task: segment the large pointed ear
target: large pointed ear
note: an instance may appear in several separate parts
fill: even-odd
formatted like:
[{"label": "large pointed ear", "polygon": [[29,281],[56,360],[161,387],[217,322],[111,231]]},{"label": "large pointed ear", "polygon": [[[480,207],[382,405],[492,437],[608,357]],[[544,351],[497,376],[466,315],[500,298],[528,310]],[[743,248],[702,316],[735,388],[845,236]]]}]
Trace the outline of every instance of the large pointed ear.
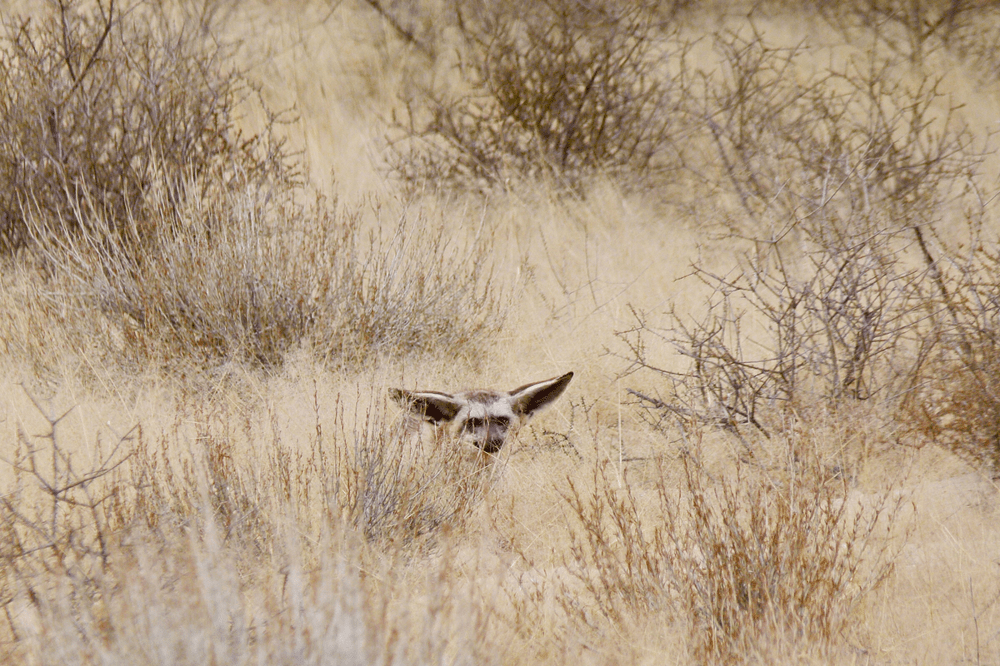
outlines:
[{"label": "large pointed ear", "polygon": [[556,400],[564,391],[573,377],[573,371],[562,376],[526,385],[511,391],[511,405],[514,412],[522,416],[530,416],[537,410]]},{"label": "large pointed ear", "polygon": [[436,423],[452,421],[464,405],[464,403],[450,395],[436,392],[414,392],[392,388],[389,392],[391,398],[400,405],[428,421]]}]

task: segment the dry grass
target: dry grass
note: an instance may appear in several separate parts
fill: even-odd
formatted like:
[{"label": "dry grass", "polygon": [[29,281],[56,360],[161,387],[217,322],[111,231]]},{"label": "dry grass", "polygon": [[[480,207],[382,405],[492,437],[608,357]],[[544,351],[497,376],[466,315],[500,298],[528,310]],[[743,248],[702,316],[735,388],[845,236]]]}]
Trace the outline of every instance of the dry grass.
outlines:
[{"label": "dry grass", "polygon": [[[996,102],[965,84],[989,76],[941,67],[949,58],[973,69],[996,22],[988,8],[919,4],[930,22],[906,23],[877,3],[867,27],[851,4],[835,17],[785,2],[755,5],[752,25],[720,6],[555,3],[511,16],[476,3],[216,3],[193,24],[190,4],[119,6],[79,3],[49,4],[91,17],[66,24],[8,20],[0,95],[22,146],[0,142],[0,160],[44,167],[29,178],[5,161],[7,245],[0,298],[0,655],[4,663],[437,663],[502,664],[823,663],[996,663],[1000,658],[1000,587],[997,583],[997,276],[994,160],[986,154]],[[509,387],[569,369],[577,374],[566,394],[492,458],[414,428],[387,398],[387,387]],[[176,161],[163,142],[137,156],[116,142],[135,128],[108,120],[170,54],[177,61],[163,85],[190,93],[175,110],[183,118],[206,81],[220,93],[206,162]],[[423,191],[394,179],[387,141],[403,111],[462,124],[446,160],[409,163],[439,169]],[[27,102],[66,109],[60,135],[91,146],[55,161],[53,137]],[[109,25],[108,48],[132,58],[87,60]],[[51,62],[48,79],[30,67],[32,45]],[[79,109],[103,103],[105,135]],[[130,114],[147,138],[171,127]],[[298,108],[288,124],[275,123],[267,108]],[[220,69],[190,69],[206,48]],[[153,13],[150,32],[126,20]],[[463,163],[475,147],[490,159]]]},{"label": "dry grass", "polygon": [[[30,220],[42,271],[50,276],[34,294],[44,318],[57,318],[56,308],[75,307],[80,315],[95,303],[100,311],[93,314],[115,332],[105,336],[91,324],[74,331],[80,346],[98,346],[104,353],[136,366],[192,359],[204,366],[237,359],[270,367],[281,363],[284,353],[305,343],[332,365],[360,365],[379,355],[420,354],[436,351],[474,355],[501,328],[508,304],[506,294],[490,283],[492,235],[489,229],[451,238],[445,223],[434,223],[405,208],[394,214],[384,210],[346,210],[322,198],[307,207],[294,202],[294,191],[251,191],[236,195],[196,196],[184,206],[183,223],[174,223],[162,209],[150,209],[145,220],[155,219],[154,231],[134,247],[119,236],[97,209],[76,210],[77,233],[53,233]],[[7,335],[18,341],[26,333],[13,321]],[[139,220],[129,217],[125,231],[132,239]],[[199,183],[190,183],[186,190],[200,192]]]}]

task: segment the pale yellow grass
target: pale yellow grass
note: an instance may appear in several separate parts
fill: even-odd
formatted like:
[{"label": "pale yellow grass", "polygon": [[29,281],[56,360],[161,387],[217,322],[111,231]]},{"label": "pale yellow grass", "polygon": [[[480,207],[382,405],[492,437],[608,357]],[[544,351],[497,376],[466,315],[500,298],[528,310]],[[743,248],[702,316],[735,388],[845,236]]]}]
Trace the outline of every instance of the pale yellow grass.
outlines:
[{"label": "pale yellow grass", "polygon": [[[686,218],[656,197],[626,196],[610,184],[594,187],[585,201],[558,197],[540,187],[479,199],[434,199],[413,204],[472,228],[485,223],[498,231],[496,279],[517,295],[515,311],[492,351],[481,358],[385,359],[365,370],[333,371],[303,349],[270,376],[234,365],[193,389],[152,369],[136,369],[136,376],[117,377],[44,310],[24,301],[30,276],[6,275],[1,304],[23,347],[6,348],[0,387],[0,456],[14,461],[20,431],[37,444],[48,426],[31,397],[53,416],[69,413],[58,427],[58,442],[81,470],[136,425],[148,446],[162,450],[176,475],[191,465],[193,480],[202,479],[206,433],[231,444],[232,463],[261,489],[283,471],[315,475],[300,496],[252,498],[276,532],[262,536],[238,523],[227,532],[210,509],[206,488],[194,488],[184,518],[144,532],[115,534],[111,567],[86,585],[62,570],[2,583],[11,598],[2,651],[13,663],[661,664],[690,663],[687,622],[667,605],[619,622],[578,620],[566,608],[591,603],[573,572],[570,536],[577,519],[566,502],[570,486],[592,490],[596,465],[607,462],[612,484],[633,489],[644,520],[656,520],[656,483],[679,490],[683,484],[680,462],[688,441],[653,434],[629,401],[625,388],[655,389],[653,377],[618,378],[626,366],[616,333],[634,325],[631,308],[651,312],[698,310],[703,293],[691,280],[679,281],[699,255],[725,269],[737,248],[711,243],[712,221]],[[984,664],[1000,662],[1000,537],[997,486],[941,450],[896,450],[880,416],[861,408],[834,416],[848,423],[820,423],[808,436],[854,476],[851,498],[863,506],[887,492],[911,506],[884,539],[899,553],[894,575],[857,609],[858,623],[830,652],[779,635],[746,658],[757,663]],[[459,525],[418,548],[373,546],[332,504],[336,489],[305,462],[316,449],[350,448],[370,413],[388,431],[403,417],[386,400],[387,387],[455,390],[474,386],[506,389],[571,370],[577,373],[565,396],[506,447],[483,480],[483,497]],[[392,61],[403,51],[364,3],[331,9],[318,3],[234,6],[227,28],[247,39],[247,59],[270,105],[295,107],[299,118],[286,131],[303,154],[313,179],[351,202],[394,195],[381,163],[383,125],[410,70]],[[725,476],[742,450],[729,436],[708,432],[703,447],[711,470]],[[966,113],[970,119],[994,118],[992,101],[972,94]],[[30,359],[58,358],[56,376],[39,376]],[[666,346],[652,350],[668,368],[682,365]],[[13,469],[0,463],[0,489],[13,486]],[[779,22],[767,28],[792,40],[800,35]],[[99,381],[77,382],[79,364]],[[50,602],[33,604],[32,585]],[[953,90],[969,90],[968,81],[956,79]],[[666,460],[665,474],[658,473],[654,458]]]}]

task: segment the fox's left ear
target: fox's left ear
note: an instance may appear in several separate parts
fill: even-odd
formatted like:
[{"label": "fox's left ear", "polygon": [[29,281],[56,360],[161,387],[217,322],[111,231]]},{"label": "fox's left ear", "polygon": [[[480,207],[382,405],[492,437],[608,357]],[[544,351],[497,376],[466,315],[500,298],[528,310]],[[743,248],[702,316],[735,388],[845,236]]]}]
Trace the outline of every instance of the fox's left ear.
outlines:
[{"label": "fox's left ear", "polygon": [[529,417],[536,411],[546,406],[558,398],[564,391],[575,374],[570,372],[562,376],[525,385],[510,392],[512,409],[518,416]]}]

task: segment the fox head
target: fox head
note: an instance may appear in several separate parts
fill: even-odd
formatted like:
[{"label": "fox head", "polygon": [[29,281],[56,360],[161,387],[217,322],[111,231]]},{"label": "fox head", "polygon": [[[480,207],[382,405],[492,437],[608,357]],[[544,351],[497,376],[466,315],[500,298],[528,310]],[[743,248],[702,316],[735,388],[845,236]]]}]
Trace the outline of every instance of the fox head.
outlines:
[{"label": "fox head", "polygon": [[535,412],[556,400],[564,392],[574,374],[570,372],[558,377],[528,384],[506,392],[487,390],[471,390],[451,394],[432,391],[411,391],[400,389],[390,389],[390,397],[399,404],[425,420],[436,425],[450,427],[454,435],[461,440],[472,443],[485,452],[491,454],[499,452],[510,433],[526,423]]}]

